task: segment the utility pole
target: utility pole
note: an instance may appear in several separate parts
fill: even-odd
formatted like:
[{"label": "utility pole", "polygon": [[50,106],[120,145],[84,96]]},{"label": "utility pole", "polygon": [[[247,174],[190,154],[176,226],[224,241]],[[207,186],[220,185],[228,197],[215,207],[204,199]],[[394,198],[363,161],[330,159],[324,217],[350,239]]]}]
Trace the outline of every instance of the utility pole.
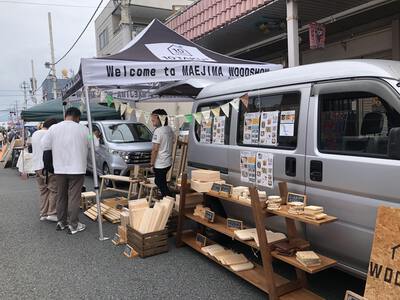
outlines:
[{"label": "utility pole", "polygon": [[26,81],[22,81],[24,82],[21,85],[21,89],[25,90],[24,91],[24,109],[27,109],[27,90],[29,87],[28,83]]},{"label": "utility pole", "polygon": [[31,94],[32,102],[36,104],[37,102],[35,95],[36,94],[37,86],[37,81],[35,77],[34,66],[34,62],[32,59],[31,62],[32,73],[31,82]]},{"label": "utility pole", "polygon": [[52,81],[53,79],[53,99],[56,99],[57,97],[57,82],[55,64],[54,46],[53,42],[52,23],[51,14],[52,13],[48,12],[48,16],[49,32],[50,40],[51,60],[51,67],[53,75]]},{"label": "utility pole", "polygon": [[299,48],[298,15],[298,5],[297,0],[287,0],[287,31],[288,53],[288,67],[294,67],[299,65]]}]

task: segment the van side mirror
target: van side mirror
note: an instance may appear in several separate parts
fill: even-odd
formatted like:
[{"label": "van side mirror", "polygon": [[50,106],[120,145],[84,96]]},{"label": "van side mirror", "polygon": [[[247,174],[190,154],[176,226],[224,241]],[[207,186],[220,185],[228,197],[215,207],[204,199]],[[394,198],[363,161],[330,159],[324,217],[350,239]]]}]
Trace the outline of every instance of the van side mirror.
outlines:
[{"label": "van side mirror", "polygon": [[400,127],[395,127],[397,128],[392,128],[389,133],[388,148],[388,155],[390,159],[396,159],[400,160]]}]

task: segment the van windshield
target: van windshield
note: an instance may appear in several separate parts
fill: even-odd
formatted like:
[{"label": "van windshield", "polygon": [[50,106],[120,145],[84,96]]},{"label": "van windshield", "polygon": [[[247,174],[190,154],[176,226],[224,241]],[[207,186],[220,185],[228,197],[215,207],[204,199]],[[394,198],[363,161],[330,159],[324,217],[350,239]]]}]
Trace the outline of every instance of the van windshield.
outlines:
[{"label": "van windshield", "polygon": [[148,128],[144,124],[126,123],[117,123],[115,124],[107,124],[104,126],[106,138],[109,142],[118,143],[146,142],[151,142],[152,138],[152,134]]}]

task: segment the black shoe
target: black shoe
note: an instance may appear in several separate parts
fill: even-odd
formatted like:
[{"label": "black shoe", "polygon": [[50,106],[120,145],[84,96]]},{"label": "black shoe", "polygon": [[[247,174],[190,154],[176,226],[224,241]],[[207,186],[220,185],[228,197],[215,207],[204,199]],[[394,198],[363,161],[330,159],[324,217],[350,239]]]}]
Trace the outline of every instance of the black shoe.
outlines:
[{"label": "black shoe", "polygon": [[57,231],[62,231],[68,226],[64,225],[60,220],[58,223],[57,221],[56,230]]}]

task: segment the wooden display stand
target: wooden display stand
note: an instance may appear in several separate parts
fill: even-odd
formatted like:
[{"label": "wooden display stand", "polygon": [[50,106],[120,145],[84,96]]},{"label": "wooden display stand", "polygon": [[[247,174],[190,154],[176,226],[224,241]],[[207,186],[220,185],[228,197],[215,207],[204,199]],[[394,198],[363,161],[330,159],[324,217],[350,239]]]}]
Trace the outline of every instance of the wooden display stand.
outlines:
[{"label": "wooden display stand", "polygon": [[[131,179],[130,177],[126,176],[113,175],[109,174],[110,175],[103,175],[99,177],[102,179],[100,189],[100,198],[102,195],[103,191],[115,191],[121,193],[127,194],[127,200],[131,200],[132,193],[137,186],[137,185],[140,181],[137,179]],[[129,183],[129,188],[127,192],[127,190],[119,189],[116,186],[116,182],[124,182]],[[105,179],[111,181],[112,185],[112,187],[106,187],[105,183]]]},{"label": "wooden display stand", "polygon": [[[228,196],[221,196],[217,193],[205,193],[204,197],[215,197],[223,201],[228,201],[243,206],[251,207],[257,231],[260,246],[258,247],[254,241],[243,241],[235,237],[234,230],[227,227],[225,219],[219,216],[215,216],[215,223],[210,223],[201,218],[194,216],[192,212],[185,209],[186,194],[191,190],[187,182],[187,175],[183,174],[182,178],[181,193],[181,203],[179,207],[179,216],[177,232],[177,247],[186,244],[255,286],[268,294],[270,300],[281,299],[289,300],[294,299],[310,300],[322,298],[306,289],[307,285],[306,273],[312,274],[333,266],[337,262],[329,258],[319,255],[322,264],[316,267],[306,267],[297,261],[295,257],[289,257],[280,255],[275,251],[273,251],[273,244],[268,242],[264,222],[264,217],[281,216],[285,217],[287,229],[288,243],[301,241],[305,244],[309,243],[300,238],[295,225],[295,220],[313,225],[322,225],[336,220],[336,218],[328,216],[326,219],[318,221],[311,220],[302,216],[289,214],[285,210],[279,211],[267,211],[262,202],[260,202],[256,188],[250,188],[251,201],[251,205],[239,202]],[[255,268],[251,270],[236,272],[218,262],[217,260],[201,251],[201,247],[196,241],[196,234],[193,232],[183,232],[183,224],[186,219],[189,219],[223,234],[251,247],[260,251],[263,264],[262,266],[255,264]],[[289,264],[296,268],[296,280],[290,281],[274,272],[272,262],[274,258]],[[213,244],[213,241],[207,238],[208,244]]]}]

